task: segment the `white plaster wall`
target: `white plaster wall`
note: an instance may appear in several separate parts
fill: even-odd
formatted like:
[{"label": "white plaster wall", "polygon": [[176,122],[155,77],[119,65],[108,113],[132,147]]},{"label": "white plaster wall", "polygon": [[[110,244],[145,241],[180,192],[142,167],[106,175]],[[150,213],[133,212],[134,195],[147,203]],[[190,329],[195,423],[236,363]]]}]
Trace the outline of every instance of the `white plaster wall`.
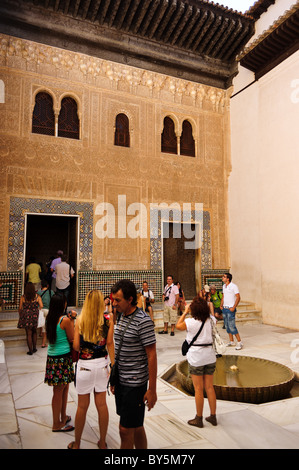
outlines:
[{"label": "white plaster wall", "polygon": [[269,7],[266,12],[262,14],[258,21],[256,23],[255,34],[250,40],[247,45],[251,44],[255,40],[275,22],[279,17],[284,15],[286,11],[290,9],[294,5],[296,4],[296,0],[276,0],[274,4]]},{"label": "white plaster wall", "polygon": [[239,285],[242,299],[254,301],[262,307],[263,321],[267,323],[299,329],[299,304],[298,300],[299,286],[299,52],[297,52],[256,82],[231,98],[232,166],[232,171],[229,181],[229,199],[231,270],[235,282]]},{"label": "white plaster wall", "polygon": [[242,299],[257,302],[261,302],[260,283],[261,278],[260,265],[260,206],[259,160],[257,152],[257,141],[259,134],[258,109],[258,86],[255,84],[231,99],[231,142],[232,170],[229,180],[229,217],[230,237],[231,269],[233,280],[239,286]]}]

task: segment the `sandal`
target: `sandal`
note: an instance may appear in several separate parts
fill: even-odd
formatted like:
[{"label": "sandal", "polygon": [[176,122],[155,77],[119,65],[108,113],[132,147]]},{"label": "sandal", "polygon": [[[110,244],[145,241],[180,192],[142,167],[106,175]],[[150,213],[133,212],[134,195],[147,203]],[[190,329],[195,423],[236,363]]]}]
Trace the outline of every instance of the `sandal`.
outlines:
[{"label": "sandal", "polygon": [[[101,449],[100,445],[100,441],[98,441],[97,444],[98,448]],[[105,443],[105,447],[106,445],[105,449],[108,449],[107,443]]]},{"label": "sandal", "polygon": [[71,420],[71,416],[68,416],[67,414],[66,418],[65,425],[69,423]]},{"label": "sandal", "polygon": [[62,428],[56,430],[52,429],[52,432],[69,432],[74,430],[75,429],[74,426],[65,424]]},{"label": "sandal", "polygon": [[[75,441],[73,441],[69,443],[67,447],[67,449],[75,449],[74,447],[75,443]],[[76,449],[80,449],[80,447],[76,448]]]}]

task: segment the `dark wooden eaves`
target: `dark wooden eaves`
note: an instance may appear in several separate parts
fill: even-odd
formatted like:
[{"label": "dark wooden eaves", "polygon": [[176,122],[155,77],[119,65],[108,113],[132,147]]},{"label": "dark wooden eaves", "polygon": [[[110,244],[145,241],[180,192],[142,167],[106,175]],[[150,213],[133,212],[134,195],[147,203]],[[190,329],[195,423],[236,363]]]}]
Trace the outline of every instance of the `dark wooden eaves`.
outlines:
[{"label": "dark wooden eaves", "polygon": [[297,4],[282,17],[277,20],[268,31],[262,35],[240,54],[239,59],[242,66],[254,72],[256,79],[258,79],[292,54],[298,50],[299,46],[299,5]]},{"label": "dark wooden eaves", "polygon": [[143,68],[225,88],[231,85],[232,79],[237,74],[236,57],[254,33],[254,20],[251,16],[242,14],[206,0],[1,0],[0,5],[0,32],[71,50],[101,57]]}]

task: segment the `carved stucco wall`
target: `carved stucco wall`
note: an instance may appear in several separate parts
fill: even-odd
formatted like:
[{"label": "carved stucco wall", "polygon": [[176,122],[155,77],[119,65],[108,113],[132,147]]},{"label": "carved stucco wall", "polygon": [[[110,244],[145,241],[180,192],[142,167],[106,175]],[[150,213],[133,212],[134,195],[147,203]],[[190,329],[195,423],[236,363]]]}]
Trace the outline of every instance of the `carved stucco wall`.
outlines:
[{"label": "carved stucco wall", "polygon": [[[94,208],[103,201],[117,205],[117,195],[126,194],[127,203],[142,202],[149,208],[150,203],[203,203],[204,210],[209,216],[210,258],[207,262],[207,268],[229,267],[227,224],[227,181],[230,170],[230,153],[229,102],[230,92],[120,64],[0,34],[0,78],[4,84],[5,92],[4,103],[0,103],[0,159],[1,163],[0,210],[0,270],[7,270],[10,198],[17,197],[92,203]],[[43,89],[53,95],[54,109],[57,117],[62,97],[67,94],[76,98],[81,127],[79,140],[32,134],[31,121],[35,94]],[[92,269],[150,269],[150,239],[99,239],[93,235]],[[188,119],[192,124],[196,148],[196,158],[161,153],[161,135],[164,118],[167,114],[172,117],[176,126],[176,135],[180,137],[183,120]],[[129,117],[131,146],[127,148],[113,146],[115,117],[121,111]],[[94,214],[94,225],[98,218]]]}]

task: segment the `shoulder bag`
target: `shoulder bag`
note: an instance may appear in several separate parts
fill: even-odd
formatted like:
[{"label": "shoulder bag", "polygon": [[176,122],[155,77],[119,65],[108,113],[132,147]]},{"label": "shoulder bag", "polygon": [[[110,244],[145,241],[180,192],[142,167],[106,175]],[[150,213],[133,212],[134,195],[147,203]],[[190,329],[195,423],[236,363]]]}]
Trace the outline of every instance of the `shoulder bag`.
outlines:
[{"label": "shoulder bag", "polygon": [[213,346],[217,357],[221,357],[225,352],[226,350],[226,346],[224,342],[220,336],[217,329],[216,325],[212,319],[211,317],[212,336],[213,338]]},{"label": "shoulder bag", "polygon": [[107,389],[109,386],[115,386],[120,383],[119,382],[118,360],[119,359],[120,351],[123,341],[124,335],[130,324],[133,319],[137,313],[139,309],[136,309],[135,313],[132,315],[127,325],[123,331],[121,336],[117,354],[115,361],[112,367],[111,368],[109,379],[108,378]]},{"label": "shoulder bag", "polygon": [[38,321],[37,328],[43,328],[45,325],[45,320],[44,313],[43,309],[39,308],[38,312],[39,310]]},{"label": "shoulder bag", "polygon": [[189,349],[196,340],[199,335],[201,332],[205,323],[203,322],[199,330],[190,343],[187,342],[187,340],[184,341],[182,345],[182,354],[184,357],[187,353]]},{"label": "shoulder bag", "polygon": [[45,325],[45,320],[44,313],[42,309],[39,309],[38,321],[37,328],[43,328]]}]

